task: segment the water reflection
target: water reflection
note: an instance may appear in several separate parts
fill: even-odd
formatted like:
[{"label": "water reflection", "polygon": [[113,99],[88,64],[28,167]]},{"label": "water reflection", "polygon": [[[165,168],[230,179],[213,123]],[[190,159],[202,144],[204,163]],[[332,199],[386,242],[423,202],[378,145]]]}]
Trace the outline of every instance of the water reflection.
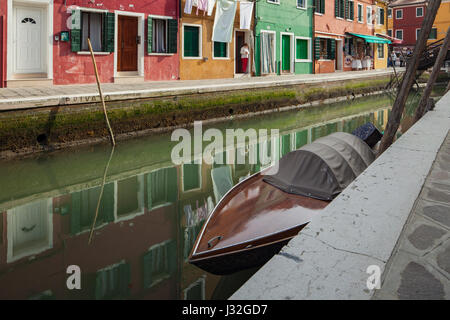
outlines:
[{"label": "water reflection", "polygon": [[[3,182],[0,188],[0,236],[0,299],[22,298],[51,299],[124,299],[197,299],[226,298],[244,282],[255,270],[246,271],[227,278],[211,275],[189,264],[187,259],[202,225],[222,195],[229,187],[223,185],[224,180],[233,186],[243,178],[262,169],[260,164],[221,165],[218,159],[235,158],[241,152],[248,158],[249,151],[239,146],[216,154],[212,165],[188,164],[173,166],[169,159],[171,147],[167,135],[128,143],[117,150],[111,162],[94,228],[92,243],[88,245],[89,232],[93,224],[102,182],[99,172],[103,173],[106,160],[104,146],[82,153],[54,155],[42,161],[32,160],[3,164],[0,170]],[[373,112],[349,116],[303,127],[281,127],[281,137],[276,141],[267,141],[267,145],[275,142],[281,156],[318,138],[336,131],[350,132],[365,122],[374,122],[382,131],[387,122],[389,109],[385,107]],[[66,270],[69,265],[79,265],[82,273],[82,290],[68,290],[66,286],[67,275]],[[273,117],[291,118],[298,113],[284,113]],[[253,148],[269,147],[254,143]],[[219,178],[212,179],[216,173]]]}]

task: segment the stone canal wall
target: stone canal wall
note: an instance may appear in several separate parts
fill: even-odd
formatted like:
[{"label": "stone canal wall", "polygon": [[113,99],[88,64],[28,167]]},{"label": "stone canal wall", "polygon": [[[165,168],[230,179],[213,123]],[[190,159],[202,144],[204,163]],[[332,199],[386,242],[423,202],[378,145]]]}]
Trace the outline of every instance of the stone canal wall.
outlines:
[{"label": "stone canal wall", "polygon": [[[333,102],[337,100],[352,99],[358,96],[382,92],[390,80],[390,76],[386,72],[379,75],[344,81],[331,78],[327,81],[303,80],[268,81],[238,86],[234,84],[207,86],[197,86],[196,88],[182,87],[175,90],[164,90],[123,92],[106,93],[108,113],[115,136],[120,140],[141,135],[161,132],[192,124],[194,120],[223,121],[270,111],[277,111],[288,106],[301,107]],[[9,158],[37,152],[94,143],[108,142],[108,133],[98,96],[86,94],[77,95],[34,97],[0,100],[0,143],[0,158]]]},{"label": "stone canal wall", "polygon": [[[449,183],[450,169],[448,165],[449,140],[443,143],[450,131],[450,91],[437,104],[434,111],[429,112],[403,135],[332,202],[321,214],[314,217],[308,226],[240,288],[230,299],[398,299],[450,298],[448,257],[449,253],[448,229]],[[427,216],[423,210],[424,202],[442,207]],[[368,282],[372,283],[380,270],[381,290],[373,289]],[[427,178],[432,180],[424,185]]]}]

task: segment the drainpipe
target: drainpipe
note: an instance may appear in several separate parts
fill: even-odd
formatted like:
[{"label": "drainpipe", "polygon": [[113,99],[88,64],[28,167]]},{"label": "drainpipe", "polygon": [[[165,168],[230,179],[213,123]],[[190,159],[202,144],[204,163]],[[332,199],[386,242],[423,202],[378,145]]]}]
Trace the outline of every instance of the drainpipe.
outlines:
[{"label": "drainpipe", "polygon": [[315,51],[314,53],[315,48],[315,8],[316,10],[315,5],[316,1],[313,1],[312,12],[312,19],[311,23],[312,27],[312,32],[311,47],[314,48],[311,53],[312,55],[312,74],[315,74]]}]

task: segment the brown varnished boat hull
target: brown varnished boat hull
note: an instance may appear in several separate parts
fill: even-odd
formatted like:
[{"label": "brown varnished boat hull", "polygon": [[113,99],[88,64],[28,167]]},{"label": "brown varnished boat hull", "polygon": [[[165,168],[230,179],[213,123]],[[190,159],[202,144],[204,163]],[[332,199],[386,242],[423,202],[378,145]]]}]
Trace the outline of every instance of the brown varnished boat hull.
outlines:
[{"label": "brown varnished boat hull", "polygon": [[[189,262],[211,273],[222,275],[233,273],[245,269],[261,266],[273,256],[308,223],[313,216],[321,211],[329,202],[286,193],[264,182],[262,175],[257,174],[235,186],[218,204],[198,236],[190,257]],[[222,239],[214,242],[210,248],[207,243],[220,235]]]}]

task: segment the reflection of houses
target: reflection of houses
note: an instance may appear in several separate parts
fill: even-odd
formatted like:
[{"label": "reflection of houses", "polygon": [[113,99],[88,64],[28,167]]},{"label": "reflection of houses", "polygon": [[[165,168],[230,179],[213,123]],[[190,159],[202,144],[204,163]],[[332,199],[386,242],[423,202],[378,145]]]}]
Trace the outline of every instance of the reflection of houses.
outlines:
[{"label": "reflection of houses", "polygon": [[[210,15],[200,10],[197,13],[197,7],[193,7],[190,14],[185,13],[184,9],[186,4],[186,0],[181,0],[182,13],[180,23],[180,41],[181,45],[180,64],[180,77],[182,80],[195,79],[233,78],[240,75],[245,71],[242,68],[240,50],[244,43],[251,44],[251,33],[252,27],[248,30],[240,30],[240,3],[238,3],[234,22],[231,42],[213,42],[212,37],[215,14],[217,8],[217,4]],[[251,59],[249,59],[249,63],[248,70],[252,70]]]},{"label": "reflection of houses", "polygon": [[145,80],[171,80],[178,79],[178,1],[166,0],[153,1],[151,4],[147,1],[99,1],[70,0],[66,1],[40,0],[3,0],[0,5],[3,59],[0,64],[5,66],[2,79],[8,87],[47,85],[52,84],[81,84],[95,82],[94,72],[88,51],[87,38],[91,39],[102,82],[141,82]]},{"label": "reflection of houses", "polygon": [[256,75],[279,74],[307,74],[312,73],[312,25],[313,11],[307,0],[268,0],[266,1],[256,1],[256,23],[255,30],[256,38],[255,47]]}]

